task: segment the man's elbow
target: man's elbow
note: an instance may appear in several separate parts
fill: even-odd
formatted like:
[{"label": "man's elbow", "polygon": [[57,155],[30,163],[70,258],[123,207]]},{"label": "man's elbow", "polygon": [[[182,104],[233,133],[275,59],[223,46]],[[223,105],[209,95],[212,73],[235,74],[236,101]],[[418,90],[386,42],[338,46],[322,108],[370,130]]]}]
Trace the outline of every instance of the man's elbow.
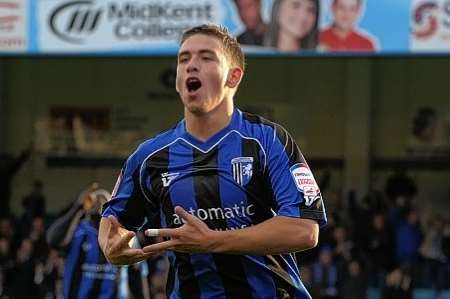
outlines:
[{"label": "man's elbow", "polygon": [[318,244],[319,236],[319,232],[318,228],[316,231],[315,229],[310,232],[307,244],[308,248],[306,249],[310,249],[316,247]]},{"label": "man's elbow", "polygon": [[319,235],[319,227],[317,223],[314,224],[310,225],[303,231],[303,232],[299,237],[298,243],[300,248],[298,249],[302,250],[305,250],[313,248],[317,246],[318,245]]}]

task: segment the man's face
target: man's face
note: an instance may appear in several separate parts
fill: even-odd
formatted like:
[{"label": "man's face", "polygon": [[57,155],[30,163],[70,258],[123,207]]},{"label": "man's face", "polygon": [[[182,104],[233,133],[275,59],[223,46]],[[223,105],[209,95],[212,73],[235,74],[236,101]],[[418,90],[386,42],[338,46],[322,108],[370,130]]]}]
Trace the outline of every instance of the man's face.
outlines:
[{"label": "man's face", "polygon": [[228,61],[225,55],[221,41],[215,37],[202,34],[195,34],[184,41],[179,51],[178,57],[176,81],[176,88],[186,109],[193,114],[201,115],[210,112],[220,104],[229,90],[227,86],[227,79],[230,68]]},{"label": "man's face", "polygon": [[334,0],[332,7],[334,18],[334,22],[337,27],[341,30],[346,31],[350,31],[352,30],[360,12],[360,2],[357,0]]},{"label": "man's face", "polygon": [[236,3],[240,17],[242,21],[247,28],[248,29],[254,29],[261,22],[261,18],[260,14],[261,8],[260,0],[237,0]]}]

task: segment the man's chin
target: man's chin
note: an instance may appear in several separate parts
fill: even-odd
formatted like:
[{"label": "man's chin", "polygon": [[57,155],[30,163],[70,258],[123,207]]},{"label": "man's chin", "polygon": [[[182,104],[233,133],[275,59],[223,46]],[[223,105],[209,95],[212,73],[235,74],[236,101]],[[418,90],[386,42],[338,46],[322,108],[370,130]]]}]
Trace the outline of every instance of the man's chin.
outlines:
[{"label": "man's chin", "polygon": [[208,112],[206,108],[202,106],[193,105],[190,105],[186,106],[187,111],[190,111],[188,112],[197,116],[200,116],[206,114]]}]

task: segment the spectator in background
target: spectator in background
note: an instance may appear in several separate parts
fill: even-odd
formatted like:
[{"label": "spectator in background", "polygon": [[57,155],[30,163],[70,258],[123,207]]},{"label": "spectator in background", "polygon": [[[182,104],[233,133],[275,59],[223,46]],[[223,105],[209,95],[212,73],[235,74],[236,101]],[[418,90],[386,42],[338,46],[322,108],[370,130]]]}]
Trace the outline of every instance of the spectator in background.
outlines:
[{"label": "spectator in background", "polygon": [[63,294],[61,289],[59,285],[62,280],[63,267],[64,263],[63,259],[61,258],[56,250],[50,250],[47,259],[44,261],[37,261],[34,271],[34,282],[37,288],[36,298],[48,299],[50,298],[54,299],[58,299],[62,298]]},{"label": "spectator in background", "polygon": [[[105,299],[112,298],[128,298],[130,287],[127,283],[128,276],[123,274],[120,276],[118,267],[112,265],[108,262],[100,249],[98,242],[98,231],[101,207],[111,196],[106,190],[98,189],[98,184],[94,183],[84,190],[80,195],[69,210],[54,222],[47,232],[47,239],[49,244],[54,248],[60,249],[66,253],[66,260],[64,272],[64,298],[68,299],[77,298],[95,298],[100,297]],[[142,288],[147,290],[143,298],[149,299],[148,287],[144,287],[142,279]],[[118,283],[120,279],[124,280]]]},{"label": "spectator in background", "polygon": [[387,275],[386,280],[385,287],[383,290],[383,299],[412,299],[412,278],[407,269],[403,268],[396,268],[391,272]]},{"label": "spectator in background", "polygon": [[339,298],[346,299],[365,299],[366,297],[368,285],[366,275],[362,269],[361,263],[353,258],[352,260],[347,263],[345,271],[342,276],[338,277],[340,278]]},{"label": "spectator in background", "polygon": [[417,139],[418,143],[421,143],[429,145],[434,143],[436,137],[436,133],[438,121],[437,112],[435,108],[431,107],[420,107],[416,113],[413,119],[413,123],[412,130],[413,136]]},{"label": "spectator in background", "polygon": [[373,215],[371,228],[366,232],[368,236],[367,241],[368,241],[365,247],[369,261],[370,273],[369,271],[371,287],[381,287],[384,281],[385,275],[394,267],[394,242],[393,233],[390,228],[386,223],[385,215],[381,213]]},{"label": "spectator in background", "polygon": [[46,199],[43,193],[43,184],[41,180],[34,180],[33,182],[32,189],[31,193],[24,197],[22,201],[22,206],[24,210],[24,215],[30,218],[39,217],[44,217],[46,213]]},{"label": "spectator in background", "polygon": [[450,288],[450,223],[446,223],[446,224],[443,231],[442,247],[442,251],[446,259],[447,271],[446,276],[447,278],[445,279],[446,283],[444,287],[446,288]]},{"label": "spectator in background", "polygon": [[34,260],[32,259],[33,251],[33,242],[29,239],[23,239],[18,249],[15,264],[10,272],[11,278],[9,298],[34,298],[35,291],[34,276]]},{"label": "spectator in background", "polygon": [[439,217],[433,217],[430,222],[425,232],[424,240],[419,250],[423,260],[421,271],[422,275],[420,281],[423,284],[422,287],[433,288],[440,292],[445,286],[446,280],[447,264],[446,266],[447,259],[443,252],[442,243],[444,236],[444,221]]},{"label": "spectator in background", "polygon": [[334,253],[336,258],[336,262],[340,264],[350,261],[354,254],[355,248],[353,240],[349,238],[347,229],[344,226],[340,225],[335,227],[333,234],[334,242]]},{"label": "spectator in background", "polygon": [[28,238],[32,241],[34,250],[33,251],[33,259],[40,259],[42,262],[46,259],[49,252],[49,247],[47,243],[45,234],[46,234],[45,228],[44,221],[42,217],[35,217],[32,221],[31,229]]},{"label": "spectator in background", "polygon": [[280,51],[287,52],[297,52],[303,50],[315,50],[318,43],[318,26],[319,4],[319,0],[275,0],[273,4],[271,18],[264,40],[264,45],[275,48]]},{"label": "spectator in background", "polygon": [[0,201],[0,217],[10,216],[10,206],[11,188],[12,180],[23,164],[28,160],[30,156],[32,151],[32,147],[31,146],[25,150],[16,158],[13,157],[9,154],[4,153],[0,154],[0,188],[1,192]]},{"label": "spectator in background", "polygon": [[404,169],[397,169],[387,180],[385,188],[385,192],[390,202],[400,209],[407,208],[411,205],[411,201],[417,193],[417,185],[415,181],[408,175]]},{"label": "spectator in background", "polygon": [[245,31],[238,35],[237,39],[240,44],[247,45],[262,45],[263,43],[264,34],[266,30],[266,25],[263,21],[261,14],[261,0],[234,0],[241,20],[246,27]]},{"label": "spectator in background", "polygon": [[332,248],[326,246],[321,248],[319,255],[319,260],[312,265],[312,287],[311,292],[313,298],[322,299],[327,299],[338,298],[338,291],[337,287],[338,277],[338,272],[337,267],[333,259],[333,253]]},{"label": "spectator in background", "polygon": [[423,235],[420,226],[419,220],[416,209],[410,209],[405,213],[404,217],[400,218],[395,226],[395,240],[396,260],[399,265],[411,265],[417,261],[418,257],[419,249],[421,245],[423,239]]},{"label": "spectator in background", "polygon": [[361,13],[362,7],[361,0],[333,0],[332,2],[331,9],[334,19],[330,27],[324,30],[320,34],[320,44],[325,50],[336,51],[345,51],[352,50],[372,52],[376,50],[375,42],[372,38],[356,29],[356,22]]}]

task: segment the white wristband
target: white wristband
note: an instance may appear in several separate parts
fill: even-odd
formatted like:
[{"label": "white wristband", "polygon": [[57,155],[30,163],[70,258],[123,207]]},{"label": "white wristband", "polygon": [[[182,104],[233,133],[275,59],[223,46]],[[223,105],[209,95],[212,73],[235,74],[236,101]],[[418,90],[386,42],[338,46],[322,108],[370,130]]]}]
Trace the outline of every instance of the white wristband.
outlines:
[{"label": "white wristband", "polygon": [[145,235],[148,237],[154,237],[159,236],[159,229],[148,229],[146,230],[145,231]]}]

